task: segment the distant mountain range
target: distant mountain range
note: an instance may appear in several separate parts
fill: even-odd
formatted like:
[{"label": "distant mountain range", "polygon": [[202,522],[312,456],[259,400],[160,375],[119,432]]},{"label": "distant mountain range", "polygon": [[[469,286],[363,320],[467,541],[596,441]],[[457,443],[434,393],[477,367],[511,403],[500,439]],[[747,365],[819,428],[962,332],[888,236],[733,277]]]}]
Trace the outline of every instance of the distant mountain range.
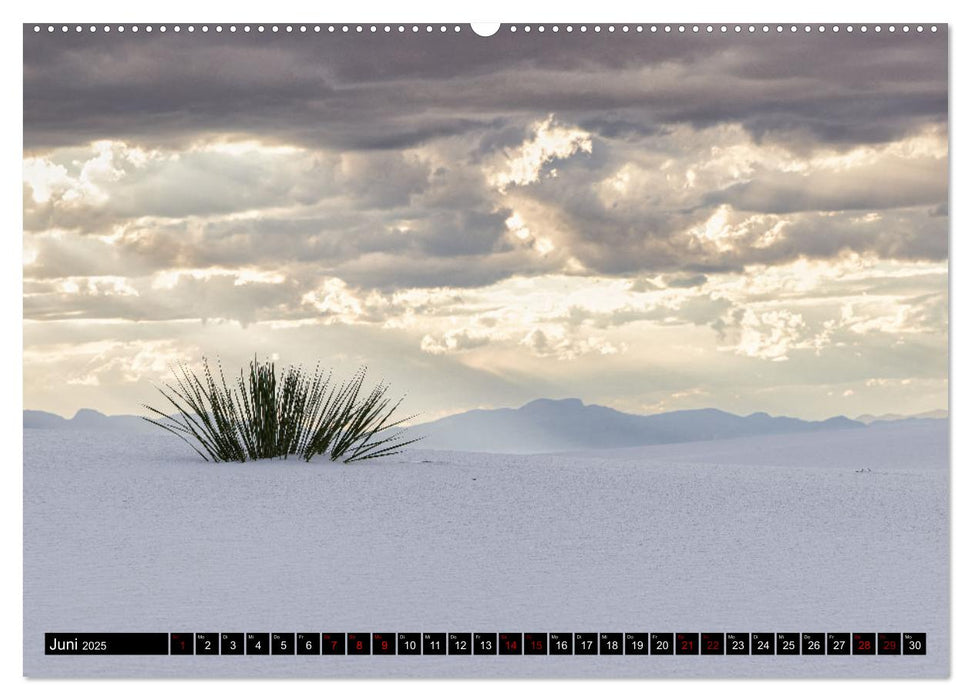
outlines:
[{"label": "distant mountain range", "polygon": [[67,419],[53,413],[35,410],[23,410],[23,428],[44,429],[92,430],[118,432],[143,432],[160,430],[137,415],[115,415],[109,416],[92,409],[79,409],[72,419]]},{"label": "distant mountain range", "polygon": [[426,436],[419,445],[423,448],[512,453],[530,453],[641,446],[646,445],[710,440],[757,435],[840,429],[863,429],[865,425],[842,416],[818,422],[755,413],[745,417],[714,409],[685,410],[651,415],[636,415],[597,405],[586,405],[579,399],[538,399],[516,409],[474,410],[413,427],[413,432]]},{"label": "distant mountain range", "polygon": [[[911,416],[862,416],[855,420],[840,416],[821,421],[809,421],[788,417],[774,417],[762,412],[741,416],[716,409],[685,410],[649,415],[628,414],[600,405],[587,405],[578,399],[538,399],[516,409],[474,410],[408,428],[409,434],[425,436],[417,446],[422,448],[503,453],[535,453],[642,446],[657,444],[704,441],[749,436],[868,428],[899,421],[926,421],[947,418],[945,410]],[[142,432],[159,430],[138,416],[128,415],[109,416],[90,409],[81,409],[71,420],[45,411],[24,410],[24,429],[73,429],[121,432]]]},{"label": "distant mountain range", "polygon": [[869,414],[860,415],[854,420],[870,425],[876,423],[895,422],[905,420],[909,421],[916,420],[934,420],[947,419],[949,414],[947,410],[939,409],[912,415],[904,415],[891,413],[883,414],[878,416]]}]

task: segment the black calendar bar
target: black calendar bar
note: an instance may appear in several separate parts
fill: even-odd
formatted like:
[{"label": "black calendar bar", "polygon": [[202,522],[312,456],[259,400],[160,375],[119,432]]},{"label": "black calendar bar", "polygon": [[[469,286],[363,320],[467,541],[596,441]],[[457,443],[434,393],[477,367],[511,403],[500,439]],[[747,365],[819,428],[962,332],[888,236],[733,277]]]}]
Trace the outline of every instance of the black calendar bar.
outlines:
[{"label": "black calendar bar", "polygon": [[899,657],[926,654],[927,642],[926,633],[810,632],[701,633],[639,632],[505,632],[501,633],[439,632],[392,632],[366,633],[275,632],[220,633],[214,632],[133,633],[57,633],[45,633],[45,655],[239,655],[276,657],[347,655],[381,656],[402,655],[427,656],[561,656],[613,656],[796,655]]},{"label": "black calendar bar", "polygon": [[45,654],[50,655],[169,655],[169,633],[65,633],[45,633]]}]

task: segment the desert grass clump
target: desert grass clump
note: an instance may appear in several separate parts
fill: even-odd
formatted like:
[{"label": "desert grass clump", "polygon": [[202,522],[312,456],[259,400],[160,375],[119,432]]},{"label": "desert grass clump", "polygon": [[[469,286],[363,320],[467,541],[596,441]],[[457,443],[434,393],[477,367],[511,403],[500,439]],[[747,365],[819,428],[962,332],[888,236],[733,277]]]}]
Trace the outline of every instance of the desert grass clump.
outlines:
[{"label": "desert grass clump", "polygon": [[338,384],[318,366],[311,373],[300,366],[288,366],[278,374],[274,361],[250,361],[248,373],[242,368],[234,383],[227,382],[220,362],[214,372],[204,357],[202,373],[195,372],[183,364],[173,369],[174,381],[157,388],[167,402],[165,410],[143,405],[154,416],[145,420],[179,437],[188,444],[206,461],[220,462],[280,458],[296,455],[307,461],[318,455],[349,463],[393,455],[421,438],[406,439],[404,429],[394,430],[411,417],[393,419],[403,399],[393,403],[387,396],[390,387],[382,382],[365,392],[366,367],[358,370],[350,380]]}]

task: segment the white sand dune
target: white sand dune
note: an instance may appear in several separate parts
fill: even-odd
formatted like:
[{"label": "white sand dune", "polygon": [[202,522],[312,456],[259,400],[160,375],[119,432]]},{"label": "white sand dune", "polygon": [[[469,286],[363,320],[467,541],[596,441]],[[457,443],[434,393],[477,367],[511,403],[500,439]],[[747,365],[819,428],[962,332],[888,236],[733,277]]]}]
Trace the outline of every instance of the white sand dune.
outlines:
[{"label": "white sand dune", "polygon": [[[947,424],[943,423],[673,445],[568,455],[509,456],[422,451],[355,466],[291,461],[216,465],[204,463],[172,436],[25,430],[25,674],[32,676],[297,676],[587,677],[712,676],[942,677],[949,673]],[[660,631],[927,632],[928,655],[907,657],[46,657],[41,653],[45,631]]]}]

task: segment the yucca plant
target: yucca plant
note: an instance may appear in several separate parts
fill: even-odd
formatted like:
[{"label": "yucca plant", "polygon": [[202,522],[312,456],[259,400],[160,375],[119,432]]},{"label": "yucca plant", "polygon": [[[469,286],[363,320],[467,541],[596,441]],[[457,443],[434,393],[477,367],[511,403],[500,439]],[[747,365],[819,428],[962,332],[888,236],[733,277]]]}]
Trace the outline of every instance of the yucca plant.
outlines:
[{"label": "yucca plant", "polygon": [[334,384],[332,374],[322,372],[318,365],[311,374],[299,366],[287,366],[278,377],[275,362],[253,359],[247,372],[241,370],[234,386],[227,381],[220,362],[214,373],[204,357],[201,375],[182,364],[173,369],[174,381],[157,388],[166,401],[169,412],[143,405],[154,416],[143,419],[183,439],[206,461],[221,462],[297,456],[308,461],[320,454],[349,463],[393,455],[422,438],[406,439],[404,429],[393,430],[412,417],[393,419],[402,400],[393,403],[387,396],[390,387],[382,382],[365,393],[366,368],[360,369],[349,381]]}]

